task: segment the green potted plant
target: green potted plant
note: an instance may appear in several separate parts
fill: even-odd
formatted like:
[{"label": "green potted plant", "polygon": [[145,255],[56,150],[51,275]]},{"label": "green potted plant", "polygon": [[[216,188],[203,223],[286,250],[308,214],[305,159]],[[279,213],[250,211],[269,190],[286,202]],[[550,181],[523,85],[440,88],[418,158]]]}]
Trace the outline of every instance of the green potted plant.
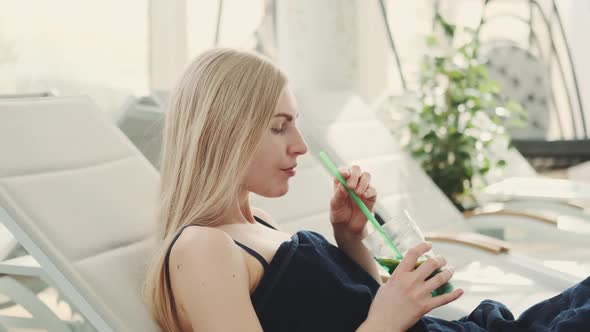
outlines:
[{"label": "green potted plant", "polygon": [[[510,138],[506,130],[506,125],[519,125],[527,115],[520,105],[504,98],[499,94],[500,90],[496,82],[489,78],[485,60],[479,55],[480,45],[476,30],[464,29],[461,34],[455,25],[448,23],[438,12],[435,17],[435,30],[426,40],[429,52],[424,56],[421,68],[419,87],[414,93],[414,102],[403,107],[405,112],[403,129],[395,131],[403,145],[444,193],[462,211],[476,207],[477,202],[473,190],[485,184],[484,177],[493,167],[503,167],[507,162],[494,154],[494,147],[501,143],[505,147],[510,144]],[[401,111],[396,107],[395,112]]]}]

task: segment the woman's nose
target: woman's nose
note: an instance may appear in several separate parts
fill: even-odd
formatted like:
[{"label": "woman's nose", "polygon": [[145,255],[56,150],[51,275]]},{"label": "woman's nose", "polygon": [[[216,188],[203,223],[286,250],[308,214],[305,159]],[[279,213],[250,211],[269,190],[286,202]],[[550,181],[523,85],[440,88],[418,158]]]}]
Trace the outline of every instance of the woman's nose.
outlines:
[{"label": "woman's nose", "polygon": [[301,155],[305,154],[308,150],[307,144],[302,136],[298,130],[296,136],[296,137],[294,142],[290,145],[289,153],[292,154],[296,154]]}]

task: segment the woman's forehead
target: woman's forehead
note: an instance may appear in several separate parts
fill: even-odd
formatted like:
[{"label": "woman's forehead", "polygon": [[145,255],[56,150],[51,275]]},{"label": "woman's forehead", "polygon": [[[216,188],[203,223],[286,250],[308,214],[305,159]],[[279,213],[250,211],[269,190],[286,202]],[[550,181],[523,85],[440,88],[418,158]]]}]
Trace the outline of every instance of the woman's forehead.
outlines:
[{"label": "woman's forehead", "polygon": [[299,113],[298,107],[294,96],[291,91],[286,87],[279,99],[278,106],[275,112],[274,116],[279,117],[281,116],[286,118],[290,121],[293,117],[298,117]]}]

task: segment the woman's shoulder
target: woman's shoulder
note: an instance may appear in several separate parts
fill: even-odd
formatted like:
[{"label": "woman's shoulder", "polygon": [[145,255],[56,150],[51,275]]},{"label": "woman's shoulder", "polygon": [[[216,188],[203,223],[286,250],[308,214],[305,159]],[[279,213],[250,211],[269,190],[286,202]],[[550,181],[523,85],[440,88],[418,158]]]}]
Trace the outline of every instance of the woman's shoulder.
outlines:
[{"label": "woman's shoulder", "polygon": [[198,280],[212,284],[218,283],[220,275],[230,272],[240,279],[237,283],[243,283],[245,287],[248,287],[249,274],[247,264],[242,253],[231,237],[223,231],[210,227],[195,227],[186,227],[179,236],[171,249],[168,264],[172,284],[176,283],[184,288]]},{"label": "woman's shoulder", "polygon": [[178,236],[171,249],[170,259],[188,256],[197,260],[206,258],[208,256],[214,256],[219,257],[219,255],[230,254],[238,249],[230,236],[224,231],[212,227],[200,226],[195,226],[191,227],[186,227]]},{"label": "woman's shoulder", "polygon": [[[169,263],[171,288],[182,318],[186,325],[203,324],[207,326],[220,325],[226,310],[233,313],[247,312],[247,306],[250,300],[250,278],[248,266],[242,253],[228,234],[221,230],[209,227],[187,227],[180,235],[171,252]],[[255,313],[245,318],[241,315],[236,319],[258,326]],[[197,320],[191,321],[194,317],[201,317]]]}]

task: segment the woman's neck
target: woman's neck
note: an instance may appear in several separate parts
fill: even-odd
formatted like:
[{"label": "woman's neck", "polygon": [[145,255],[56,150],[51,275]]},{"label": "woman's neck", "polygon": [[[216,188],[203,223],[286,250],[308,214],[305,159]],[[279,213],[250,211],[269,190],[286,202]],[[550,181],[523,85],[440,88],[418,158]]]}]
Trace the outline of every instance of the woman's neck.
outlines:
[{"label": "woman's neck", "polygon": [[237,200],[224,216],[224,221],[221,225],[230,224],[252,224],[256,223],[249,202],[249,191],[242,191],[239,195]]}]

